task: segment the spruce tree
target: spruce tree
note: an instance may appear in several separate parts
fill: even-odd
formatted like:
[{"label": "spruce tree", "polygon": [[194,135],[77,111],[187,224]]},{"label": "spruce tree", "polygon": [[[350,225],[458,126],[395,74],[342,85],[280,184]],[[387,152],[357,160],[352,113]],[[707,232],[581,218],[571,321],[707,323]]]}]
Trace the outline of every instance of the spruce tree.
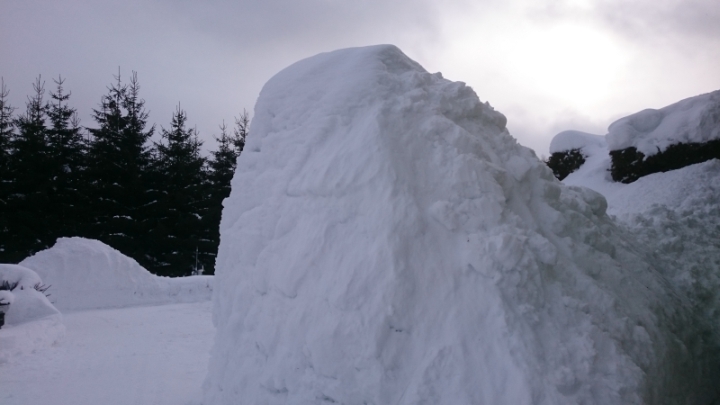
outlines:
[{"label": "spruce tree", "polygon": [[207,240],[203,237],[202,220],[208,202],[204,192],[206,183],[205,160],[200,154],[201,142],[198,138],[197,131],[186,127],[187,114],[178,106],[172,117],[170,128],[161,130],[162,142],[156,145],[156,167],[157,179],[162,186],[154,210],[154,225],[151,232],[153,242],[156,247],[154,268],[157,274],[168,276],[185,276],[194,273],[198,267],[206,265],[199,255],[200,250],[206,250]]},{"label": "spruce tree", "polygon": [[50,125],[47,131],[48,135],[49,157],[52,170],[48,192],[53,202],[48,213],[51,217],[51,233],[53,238],[64,236],[78,236],[84,231],[84,226],[88,221],[86,214],[89,203],[85,197],[86,192],[83,182],[84,178],[86,142],[83,137],[76,110],[67,105],[71,93],[65,93],[63,86],[65,80],[60,77],[55,81],[56,87],[56,93],[51,92],[51,101],[45,106],[46,112]]},{"label": "spruce tree", "polygon": [[48,193],[52,172],[44,100],[44,83],[39,76],[33,86],[35,94],[27,100],[25,113],[14,121],[17,132],[11,141],[9,194],[7,204],[10,214],[7,219],[9,231],[13,237],[8,242],[9,261],[16,262],[33,253],[51,246],[54,240],[50,234],[48,226],[52,201]]},{"label": "spruce tree", "polygon": [[233,144],[238,157],[241,154],[244,148],[246,138],[248,134],[249,124],[249,115],[245,109],[239,117],[235,117],[235,123]]},{"label": "spruce tree", "polygon": [[11,181],[9,160],[10,158],[10,148],[11,142],[14,136],[14,128],[13,117],[14,109],[10,104],[8,99],[9,91],[6,87],[2,78],[0,78],[0,262],[9,262],[11,258],[7,256],[10,254],[8,242],[10,241],[11,237],[8,220],[11,213],[8,206],[8,202],[10,194],[10,181]]},{"label": "spruce tree", "polygon": [[232,178],[235,172],[237,159],[243,150],[248,131],[249,117],[245,110],[240,117],[236,117],[235,122],[236,124],[232,135],[229,135],[225,123],[220,126],[220,137],[214,137],[218,144],[218,149],[211,152],[211,158],[208,163],[209,169],[208,194],[210,199],[206,215],[204,219],[204,228],[209,242],[209,249],[201,253],[208,258],[207,262],[212,264],[207,268],[207,274],[214,274],[214,260],[217,254],[220,239],[219,228],[223,206],[222,201],[230,195]]},{"label": "spruce tree", "polygon": [[[3,78],[0,78],[0,175],[4,176],[7,172],[9,155],[10,155],[10,144],[14,134],[14,130],[13,115],[15,108],[11,106],[8,99],[9,91],[6,87]],[[2,180],[6,180],[3,176]]]},{"label": "spruce tree", "polygon": [[144,100],[139,98],[140,87],[134,71],[129,85],[122,84],[119,73],[116,77],[116,83],[108,87],[108,93],[102,97],[99,109],[94,109],[93,117],[99,127],[88,129],[92,137],[88,150],[88,165],[87,176],[89,187],[88,197],[91,203],[90,212],[91,216],[87,234],[115,248],[146,266],[147,241],[143,237],[145,231],[144,220],[145,207],[149,203],[147,190],[149,186],[148,175],[151,159],[148,142],[154,131],[154,127],[146,128],[148,114],[144,108]]}]

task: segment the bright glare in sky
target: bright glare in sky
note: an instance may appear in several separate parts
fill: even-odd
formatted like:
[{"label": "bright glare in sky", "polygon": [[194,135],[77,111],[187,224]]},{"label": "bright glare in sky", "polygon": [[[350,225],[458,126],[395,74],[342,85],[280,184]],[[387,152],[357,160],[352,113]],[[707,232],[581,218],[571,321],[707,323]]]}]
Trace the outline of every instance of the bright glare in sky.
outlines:
[{"label": "bright glare in sky", "polygon": [[587,27],[571,24],[551,26],[544,30],[535,30],[513,38],[512,53],[509,57],[512,69],[511,76],[517,80],[521,81],[523,86],[552,99],[572,105],[576,108],[589,108],[602,99],[612,90],[614,81],[620,73],[626,58],[618,45],[614,43],[611,38]]}]

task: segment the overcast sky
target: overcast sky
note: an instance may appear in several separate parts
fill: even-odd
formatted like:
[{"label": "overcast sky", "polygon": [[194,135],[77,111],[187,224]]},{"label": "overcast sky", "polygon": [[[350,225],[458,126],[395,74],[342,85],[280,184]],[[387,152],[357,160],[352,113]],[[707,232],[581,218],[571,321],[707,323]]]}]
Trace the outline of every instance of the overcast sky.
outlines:
[{"label": "overcast sky", "polygon": [[552,135],[569,128],[602,134],[613,120],[645,108],[658,108],[684,98],[720,88],[720,1],[714,0],[363,0],[211,0],[199,1],[177,0],[0,0],[0,74],[11,92],[10,101],[22,110],[34,78],[41,74],[49,91],[53,88],[52,78],[62,75],[85,126],[95,126],[90,115],[120,67],[123,78],[136,70],[151,121],[167,127],[178,101],[211,149],[215,144],[210,140],[223,120],[230,125],[244,108],[251,113],[262,85],[279,70],[304,57],[340,48],[385,43],[395,44],[431,72],[441,71],[447,79],[469,83],[481,97],[507,116],[509,131],[523,144],[546,156]]}]

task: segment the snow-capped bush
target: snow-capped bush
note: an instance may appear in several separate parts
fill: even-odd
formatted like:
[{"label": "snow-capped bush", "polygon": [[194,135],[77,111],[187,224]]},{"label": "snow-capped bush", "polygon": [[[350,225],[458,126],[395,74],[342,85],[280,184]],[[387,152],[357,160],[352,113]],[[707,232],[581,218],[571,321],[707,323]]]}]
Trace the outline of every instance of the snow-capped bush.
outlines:
[{"label": "snow-capped bush", "polygon": [[612,160],[611,172],[613,180],[629,183],[649,174],[673,170],[712,159],[720,159],[720,90],[688,98],[658,110],[647,109],[620,119],[611,124],[608,129],[607,141]]},{"label": "snow-capped bush", "polygon": [[5,319],[6,324],[11,325],[15,325],[49,316],[61,314],[49,301],[46,296],[35,288],[36,285],[42,285],[42,281],[38,274],[30,269],[19,265],[7,264],[0,264],[0,283],[9,289],[4,291],[7,299],[12,301],[6,310]]}]

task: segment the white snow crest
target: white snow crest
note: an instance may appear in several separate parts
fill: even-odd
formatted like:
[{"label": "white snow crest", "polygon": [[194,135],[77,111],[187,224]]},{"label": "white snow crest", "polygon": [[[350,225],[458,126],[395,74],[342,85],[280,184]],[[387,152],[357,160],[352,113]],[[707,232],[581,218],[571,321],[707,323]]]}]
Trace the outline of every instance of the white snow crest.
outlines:
[{"label": "white snow crest", "polygon": [[48,290],[56,306],[63,311],[184,302],[208,301],[212,292],[212,276],[197,276],[178,278],[157,277],[142,267],[134,260],[99,241],[75,237],[73,238],[59,238],[52,248],[39,252],[23,260],[21,264],[36,271],[42,278],[44,283],[52,287]]},{"label": "white snow crest", "polygon": [[605,136],[592,134],[574,130],[568,130],[559,133],[553,137],[549,149],[550,153],[562,152],[576,149],[583,150],[589,147],[592,148],[599,148],[607,149],[607,145],[605,140]]},{"label": "white snow crest", "polygon": [[620,119],[611,124],[608,129],[607,142],[610,150],[620,150],[630,147],[634,147],[647,156],[662,152],[670,145],[681,143],[698,143],[720,139],[720,90],[686,99],[660,109],[647,109]]},{"label": "white snow crest", "polygon": [[256,106],[250,137],[233,179],[231,196],[224,202],[213,316],[218,332],[204,389],[206,404],[289,404],[612,404],[679,403],[709,395],[696,389],[701,377],[686,346],[685,323],[691,321],[688,309],[606,215],[606,199],[589,189],[562,186],[531,150],[518,145],[505,128],[505,117],[480,101],[471,88],[427,72],[396,48],[386,45],[342,50],[303,60],[280,72],[265,85]]}]

